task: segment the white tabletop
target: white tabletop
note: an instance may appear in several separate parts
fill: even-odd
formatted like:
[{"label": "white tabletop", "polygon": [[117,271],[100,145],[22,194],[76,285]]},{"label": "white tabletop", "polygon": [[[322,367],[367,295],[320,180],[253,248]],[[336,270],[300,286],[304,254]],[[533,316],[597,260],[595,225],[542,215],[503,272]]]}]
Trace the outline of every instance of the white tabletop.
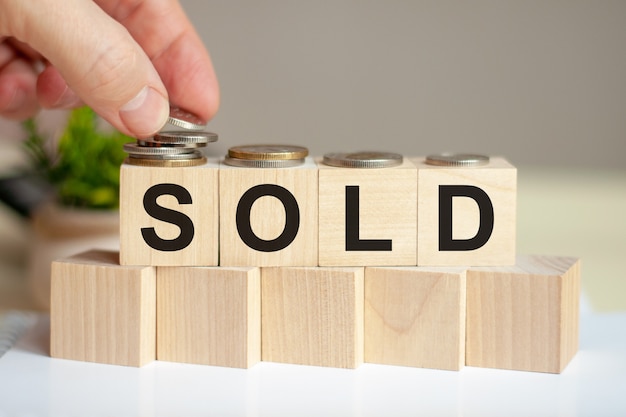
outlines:
[{"label": "white tabletop", "polygon": [[135,368],[52,359],[47,354],[49,323],[45,315],[18,313],[10,320],[14,327],[24,326],[26,330],[15,345],[0,360],[0,416],[194,416],[198,415],[267,416],[400,416],[404,415],[459,416],[626,416],[626,313],[593,313],[584,307],[581,317],[581,349],[561,375],[465,367],[458,372],[366,364],[355,370],[261,363],[247,370],[161,362],[154,362],[142,368]]}]

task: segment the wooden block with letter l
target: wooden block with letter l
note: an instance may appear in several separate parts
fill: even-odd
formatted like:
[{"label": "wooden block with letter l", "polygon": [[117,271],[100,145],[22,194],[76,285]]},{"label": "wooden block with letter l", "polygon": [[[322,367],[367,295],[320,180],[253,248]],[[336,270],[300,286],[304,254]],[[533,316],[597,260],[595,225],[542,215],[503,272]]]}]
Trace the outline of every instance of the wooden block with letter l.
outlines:
[{"label": "wooden block with letter l", "polygon": [[318,213],[317,209],[318,193],[317,167],[309,157],[302,165],[282,168],[264,167],[260,168],[232,166],[222,163],[220,167],[220,251],[220,266],[316,266],[318,247]]},{"label": "wooden block with letter l", "polygon": [[120,264],[125,265],[186,266],[218,266],[218,211],[219,207],[218,178],[219,165],[215,159],[202,165],[187,167],[160,167],[138,166],[125,163],[121,166],[120,181]]},{"label": "wooden block with letter l", "polygon": [[364,315],[365,335],[365,362],[392,365],[451,370],[459,370],[465,365],[465,319],[466,275],[465,268],[459,267],[365,267],[365,311]]},{"label": "wooden block with letter l", "polygon": [[363,361],[363,268],[293,267],[262,268],[262,361],[343,368],[357,368]]},{"label": "wooden block with letter l", "polygon": [[52,357],[83,361],[140,367],[156,359],[156,269],[150,266],[120,266],[118,260],[119,254],[115,252],[93,250],[53,262],[51,276],[51,341],[50,349]]},{"label": "wooden block with letter l", "polygon": [[255,267],[158,267],[157,272],[158,291],[157,300],[157,360],[242,368],[249,368],[261,360],[261,302],[260,269]]},{"label": "wooden block with letter l", "polygon": [[360,152],[351,154],[328,154],[319,163],[319,266],[371,266],[375,265],[412,266],[417,265],[417,172],[415,166],[408,160],[403,160],[401,155],[371,152]]},{"label": "wooden block with letter l", "polygon": [[578,350],[580,279],[580,261],[575,257],[523,256],[519,257],[515,266],[470,268],[467,273],[467,318],[466,365],[470,366],[555,373],[561,373]]},{"label": "wooden block with letter l", "polygon": [[443,154],[413,159],[418,169],[417,262],[418,266],[492,266],[511,265],[515,264],[517,169],[503,158],[461,154]]}]

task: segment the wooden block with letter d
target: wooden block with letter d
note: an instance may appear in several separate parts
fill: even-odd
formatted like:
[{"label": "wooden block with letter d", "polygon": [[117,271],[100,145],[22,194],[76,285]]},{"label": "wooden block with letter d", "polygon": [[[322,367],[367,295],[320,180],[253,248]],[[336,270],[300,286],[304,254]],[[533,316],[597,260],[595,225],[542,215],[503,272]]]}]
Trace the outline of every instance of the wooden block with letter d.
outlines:
[{"label": "wooden block with letter d", "polygon": [[580,279],[580,262],[577,258],[540,256],[519,257],[515,266],[470,268],[467,273],[467,318],[466,365],[471,366],[555,373],[560,373],[578,351]]},{"label": "wooden block with letter d", "polygon": [[313,266],[317,265],[318,240],[317,236],[318,230],[317,208],[318,194],[317,168],[311,158],[307,158],[301,166],[278,168],[266,167],[260,168],[231,166],[221,163],[220,170],[220,266],[280,266],[284,265]]},{"label": "wooden block with letter d", "polygon": [[242,368],[249,368],[261,360],[261,304],[260,269],[255,267],[158,267],[157,272],[158,291],[157,302],[157,351],[159,360]]},{"label": "wooden block with letter d", "polygon": [[488,266],[511,265],[515,264],[517,169],[504,159],[499,157],[490,158],[478,155],[448,154],[412,159],[418,168],[418,223],[417,264],[421,266]]},{"label": "wooden block with letter d", "polygon": [[382,364],[452,370],[458,370],[465,365],[465,321],[466,273],[463,267],[365,267],[365,311],[364,315],[365,335],[365,362]]},{"label": "wooden block with letter d", "polygon": [[51,336],[51,357],[101,363],[132,366],[141,366],[156,359],[156,272],[153,266],[120,266],[118,260],[119,256],[118,252],[99,251],[93,250],[53,262],[51,276]]},{"label": "wooden block with letter d", "polygon": [[215,159],[202,165],[189,167],[160,167],[138,166],[125,163],[121,166],[120,181],[120,263],[124,265],[187,266],[218,266],[218,211],[219,207],[218,178],[219,165]]},{"label": "wooden block with letter d", "polygon": [[396,154],[364,152],[349,154],[328,154],[319,163],[319,266],[361,266],[376,265],[413,266],[417,264],[417,172],[415,166],[409,161]]},{"label": "wooden block with letter d", "polygon": [[363,361],[363,268],[293,267],[262,268],[262,361],[344,368],[357,368]]}]

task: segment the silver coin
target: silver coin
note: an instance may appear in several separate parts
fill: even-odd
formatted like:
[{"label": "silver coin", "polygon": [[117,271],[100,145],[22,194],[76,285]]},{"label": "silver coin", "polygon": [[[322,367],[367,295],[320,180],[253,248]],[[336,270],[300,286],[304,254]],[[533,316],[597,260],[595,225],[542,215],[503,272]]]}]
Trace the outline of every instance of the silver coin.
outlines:
[{"label": "silver coin", "polygon": [[276,159],[278,160],[248,159],[233,158],[226,156],[224,160],[224,163],[231,166],[251,168],[284,168],[300,166],[305,162],[305,158],[299,159]]},{"label": "silver coin", "polygon": [[204,121],[197,116],[182,109],[177,107],[170,107],[170,114],[167,120],[168,124],[182,128],[187,130],[196,131],[200,131],[206,129],[206,121]]},{"label": "silver coin", "polygon": [[153,139],[138,139],[137,144],[141,147],[153,147],[157,148],[161,147],[166,148],[183,148],[187,149],[205,147],[208,145],[205,143],[188,143],[160,142]]},{"label": "silver coin", "polygon": [[480,166],[488,164],[490,160],[488,156],[476,154],[452,153],[443,153],[441,154],[431,155],[427,156],[425,161],[428,165],[459,167],[465,167]]},{"label": "silver coin", "polygon": [[130,154],[146,155],[151,156],[161,155],[182,154],[193,152],[193,149],[190,149],[182,147],[151,147],[141,146],[137,143],[126,143],[123,147],[124,151]]},{"label": "silver coin", "polygon": [[205,143],[216,142],[218,139],[218,135],[210,132],[197,132],[175,131],[163,131],[154,135],[153,140],[157,142],[166,143],[186,144],[195,143]]},{"label": "silver coin", "polygon": [[156,160],[188,160],[202,158],[205,156],[200,151],[196,150],[191,150],[191,152],[180,153],[162,154],[153,154],[151,155],[147,154],[129,153],[129,157],[137,159]]},{"label": "silver coin", "polygon": [[324,155],[323,160],[324,164],[332,166],[350,168],[384,168],[397,166],[403,164],[403,156],[397,153],[381,152],[369,152],[340,153],[331,153]]}]

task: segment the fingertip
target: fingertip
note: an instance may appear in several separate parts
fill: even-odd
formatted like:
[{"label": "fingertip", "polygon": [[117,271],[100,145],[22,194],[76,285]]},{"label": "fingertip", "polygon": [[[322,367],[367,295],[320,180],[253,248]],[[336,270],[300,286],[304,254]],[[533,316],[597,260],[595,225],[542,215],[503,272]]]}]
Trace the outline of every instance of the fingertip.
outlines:
[{"label": "fingertip", "polygon": [[119,116],[126,129],[134,136],[138,138],[142,138],[149,137],[160,130],[166,124],[169,113],[169,106],[168,99],[162,95],[159,91],[154,88],[149,86],[144,86],[137,95],[121,107],[119,112]]}]

